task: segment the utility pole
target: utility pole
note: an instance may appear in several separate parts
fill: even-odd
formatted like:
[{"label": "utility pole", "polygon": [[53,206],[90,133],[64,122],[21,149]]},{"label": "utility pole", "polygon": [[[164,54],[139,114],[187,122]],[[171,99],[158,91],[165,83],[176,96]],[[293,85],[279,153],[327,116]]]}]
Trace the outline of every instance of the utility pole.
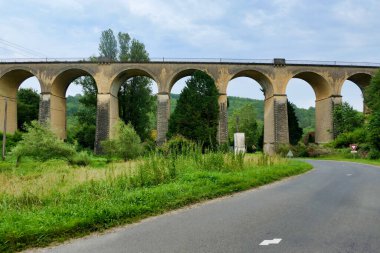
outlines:
[{"label": "utility pole", "polygon": [[5,98],[5,102],[4,115],[4,122],[3,131],[2,148],[2,158],[3,162],[5,160],[6,146],[6,133],[7,117],[7,98]]}]

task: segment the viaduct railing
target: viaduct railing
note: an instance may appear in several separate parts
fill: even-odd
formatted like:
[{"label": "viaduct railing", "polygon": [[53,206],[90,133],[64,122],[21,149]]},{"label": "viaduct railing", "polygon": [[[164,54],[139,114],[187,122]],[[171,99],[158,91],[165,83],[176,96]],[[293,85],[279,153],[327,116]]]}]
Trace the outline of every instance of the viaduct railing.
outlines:
[{"label": "viaduct railing", "polygon": [[[166,57],[159,58],[151,58],[149,62],[152,63],[163,63],[161,62],[170,63],[217,63],[232,64],[230,63],[239,64],[256,64],[279,65],[302,65],[325,66],[344,66],[367,67],[380,67],[380,63],[368,62],[358,62],[336,61],[325,61],[303,60],[286,60],[282,58],[266,59],[244,59],[222,58],[164,58]],[[112,62],[119,63],[119,61],[114,61],[101,57],[92,59],[84,58],[12,58],[0,59],[0,63],[47,63],[92,63],[96,62],[101,63],[110,63]],[[140,62],[128,62],[131,63],[142,63]]]}]

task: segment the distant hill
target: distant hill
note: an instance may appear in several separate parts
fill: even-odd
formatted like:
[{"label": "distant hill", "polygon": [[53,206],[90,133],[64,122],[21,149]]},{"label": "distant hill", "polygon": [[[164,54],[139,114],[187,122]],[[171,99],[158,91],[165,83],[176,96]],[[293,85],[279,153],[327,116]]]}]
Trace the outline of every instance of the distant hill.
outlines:
[{"label": "distant hill", "polygon": [[[248,103],[252,103],[256,109],[257,120],[263,121],[264,115],[264,101],[255,99],[237,97],[229,96],[228,99],[228,114],[231,115],[236,110]],[[300,108],[296,107],[295,110],[297,116],[299,120],[299,123],[301,127],[310,131],[315,129],[315,108],[311,107],[308,109]],[[67,100],[67,113],[68,117],[72,116],[76,112],[79,105],[79,98],[82,96],[78,94],[79,95],[73,96],[68,96],[66,102]],[[177,103],[178,97],[179,99],[179,94],[170,94],[171,98],[171,112],[173,112]]]}]

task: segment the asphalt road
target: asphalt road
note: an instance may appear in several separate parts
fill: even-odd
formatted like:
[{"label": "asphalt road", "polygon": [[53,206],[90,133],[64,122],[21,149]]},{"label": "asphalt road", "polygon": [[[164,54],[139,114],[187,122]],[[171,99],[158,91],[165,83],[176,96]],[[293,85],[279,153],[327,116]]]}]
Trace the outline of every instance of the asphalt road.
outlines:
[{"label": "asphalt road", "polygon": [[[321,161],[309,161],[316,169],[303,175],[229,197],[212,201],[157,217],[101,235],[94,235],[53,248],[40,250],[44,252],[124,252],[128,253],[140,252],[144,253],[211,252],[305,252],[309,253],[320,252],[380,252],[380,167],[341,162]],[[273,241],[278,243],[260,247],[263,240],[282,239]]]}]

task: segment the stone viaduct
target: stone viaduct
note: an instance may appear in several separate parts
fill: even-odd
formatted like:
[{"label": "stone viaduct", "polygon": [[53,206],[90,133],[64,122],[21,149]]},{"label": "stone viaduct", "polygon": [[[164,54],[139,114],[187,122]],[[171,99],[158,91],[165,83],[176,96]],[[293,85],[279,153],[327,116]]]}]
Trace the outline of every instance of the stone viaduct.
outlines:
[{"label": "stone viaduct", "polygon": [[170,92],[173,85],[181,78],[191,75],[194,71],[199,70],[206,72],[214,79],[219,92],[220,116],[217,140],[222,143],[227,141],[227,87],[230,80],[239,77],[246,77],[251,78],[259,83],[264,91],[265,101],[264,124],[264,149],[266,153],[273,153],[277,144],[288,143],[289,139],[287,120],[287,99],[286,90],[289,80],[293,78],[299,78],[309,83],[315,92],[316,100],[316,143],[325,143],[333,140],[333,124],[332,113],[334,105],[341,103],[341,89],[346,79],[354,82],[361,89],[366,88],[379,66],[355,66],[334,64],[290,63],[282,59],[275,59],[266,63],[216,62],[157,62],[133,63],[111,62],[86,62],[82,61],[64,62],[10,62],[0,63],[0,130],[3,130],[3,124],[5,111],[4,100],[8,100],[7,121],[7,132],[14,132],[17,127],[17,116],[16,93],[21,83],[28,78],[34,76],[38,79],[41,87],[41,92],[39,118],[40,122],[49,122],[54,132],[62,139],[66,139],[66,91],[71,82],[81,76],[92,76],[96,82],[98,91],[97,104],[96,149],[100,148],[100,141],[112,137],[114,124],[118,118],[118,91],[122,82],[134,76],[145,76],[154,80],[158,84],[157,104],[157,144],[165,142],[170,112]]}]

